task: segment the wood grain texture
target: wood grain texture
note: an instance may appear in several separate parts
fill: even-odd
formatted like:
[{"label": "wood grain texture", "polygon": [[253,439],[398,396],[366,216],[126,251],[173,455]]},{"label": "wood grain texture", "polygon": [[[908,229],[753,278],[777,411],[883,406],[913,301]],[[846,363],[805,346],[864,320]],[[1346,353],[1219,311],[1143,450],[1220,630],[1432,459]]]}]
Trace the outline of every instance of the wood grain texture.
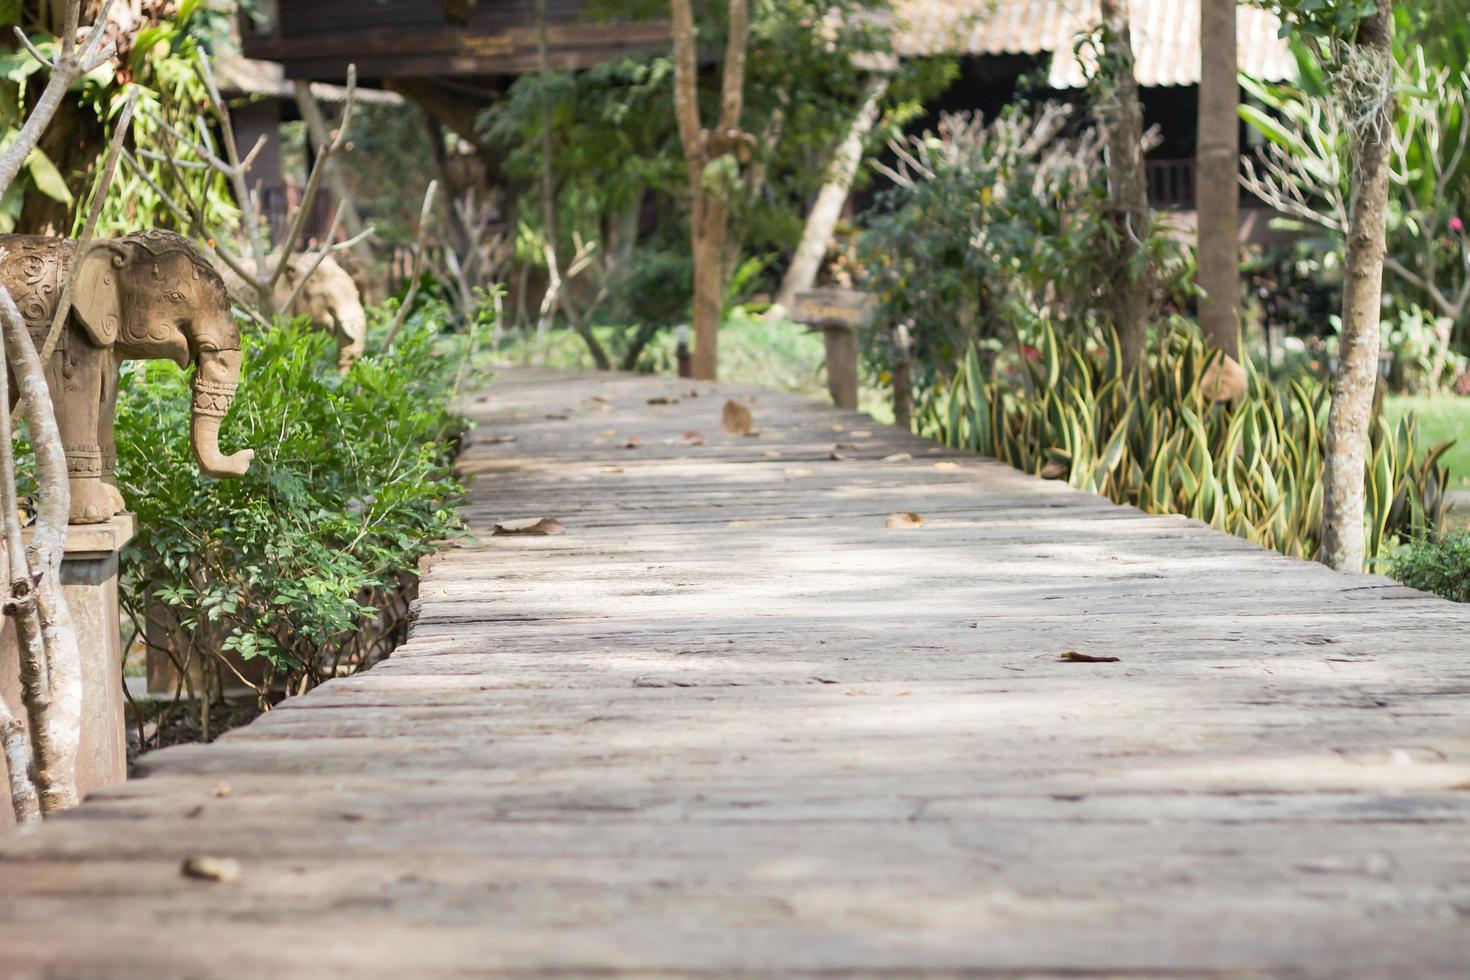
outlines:
[{"label": "wood grain texture", "polygon": [[[603,975],[1261,976],[1464,977],[1470,952],[1470,610],[1394,584],[1281,557],[1178,517],[1152,517],[795,397],[661,378],[517,370],[467,403],[479,426],[461,464],[474,478],[469,514],[480,535],[429,560],[412,640],[372,672],[332,682],[209,746],[174,747],[143,758],[141,776],[32,833],[0,836],[0,975],[121,977]],[[197,854],[238,860],[236,884],[184,878],[180,863]],[[489,537],[493,524],[550,516],[566,526],[563,535]],[[758,436],[725,434],[720,409],[730,396],[750,405]],[[885,529],[896,511],[919,512],[923,527]],[[1069,650],[1118,663],[1063,662]]]}]

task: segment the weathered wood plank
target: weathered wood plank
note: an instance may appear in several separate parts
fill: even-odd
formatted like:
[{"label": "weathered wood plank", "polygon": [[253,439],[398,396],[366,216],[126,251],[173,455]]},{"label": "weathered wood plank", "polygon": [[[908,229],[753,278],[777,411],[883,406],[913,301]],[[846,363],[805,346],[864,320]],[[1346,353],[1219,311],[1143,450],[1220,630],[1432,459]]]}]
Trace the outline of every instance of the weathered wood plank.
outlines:
[{"label": "weathered wood plank", "polygon": [[[794,397],[664,378],[509,370],[467,405],[479,424],[461,466],[474,479],[469,515],[479,535],[428,560],[412,640],[372,672],[332,682],[209,746],[174,747],[145,757],[139,777],[35,832],[0,838],[0,976],[90,976],[831,975],[1238,975],[1463,977],[1470,953],[1470,611],[1373,576],[1346,576],[1261,550],[1178,517],[1151,517]],[[223,886],[181,878],[181,859],[200,852],[239,859],[242,880]],[[568,531],[551,538],[489,537],[494,522],[555,515]],[[761,432],[752,438],[721,431],[724,398],[746,400]],[[886,529],[886,514],[919,511],[923,528]],[[1063,663],[1072,649],[1117,663]]]}]

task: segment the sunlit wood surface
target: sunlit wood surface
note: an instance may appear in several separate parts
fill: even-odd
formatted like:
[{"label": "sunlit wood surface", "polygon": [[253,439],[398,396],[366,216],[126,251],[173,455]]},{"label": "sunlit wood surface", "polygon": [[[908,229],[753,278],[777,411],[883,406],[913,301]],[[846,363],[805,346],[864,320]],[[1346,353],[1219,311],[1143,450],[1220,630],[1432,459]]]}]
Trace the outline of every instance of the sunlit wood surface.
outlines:
[{"label": "sunlit wood surface", "polygon": [[[428,570],[413,640],[370,673],[329,683],[212,745],[167,749],[144,758],[139,777],[32,834],[0,836],[0,975],[131,977],[823,974],[827,975],[1465,977],[1470,966],[1470,610],[1372,577],[1352,577],[1279,556],[1177,517],[1151,517],[799,398],[657,378],[512,370],[468,403],[479,425],[464,457],[476,540],[455,543]],[[185,879],[179,864],[200,854],[239,860],[233,885]],[[559,537],[489,536],[495,523],[552,516],[566,527]],[[723,433],[721,407],[727,397],[748,398],[758,436]],[[911,510],[924,525],[890,530],[886,516]],[[1118,662],[1065,662],[1069,651]]]}]

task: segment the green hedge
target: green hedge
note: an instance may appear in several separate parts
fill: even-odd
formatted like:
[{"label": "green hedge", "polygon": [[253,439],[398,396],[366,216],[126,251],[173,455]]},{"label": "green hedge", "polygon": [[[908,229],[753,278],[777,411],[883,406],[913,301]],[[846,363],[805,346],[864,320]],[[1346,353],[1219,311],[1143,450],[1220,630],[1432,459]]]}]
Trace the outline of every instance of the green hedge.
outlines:
[{"label": "green hedge", "polygon": [[268,683],[302,689],[336,668],[332,662],[437,541],[458,533],[460,490],[449,465],[463,423],[448,410],[453,369],[458,362],[432,327],[410,323],[392,352],[363,357],[345,375],[336,370],[333,338],[299,324],[246,333],[242,382],[220,438],[225,452],[249,446],[257,453],[248,474],[236,480],[214,480],[198,472],[188,442],[189,374],[164,361],[130,364],[117,411],[118,481],[137,519],[138,534],[122,555],[121,589],[123,606],[141,628],[148,610],[163,618],[175,654],[194,656],[207,667],[228,650],[238,659],[266,658]]}]

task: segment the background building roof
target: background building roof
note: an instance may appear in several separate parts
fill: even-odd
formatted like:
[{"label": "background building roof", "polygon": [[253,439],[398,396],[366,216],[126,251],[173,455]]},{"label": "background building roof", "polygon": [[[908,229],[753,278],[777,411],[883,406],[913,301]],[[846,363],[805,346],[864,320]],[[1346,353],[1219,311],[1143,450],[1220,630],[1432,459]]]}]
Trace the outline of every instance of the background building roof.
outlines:
[{"label": "background building roof", "polygon": [[[1073,54],[1076,35],[1099,22],[1097,0],[897,0],[895,6],[896,32],[893,45],[899,55],[969,54],[974,55],[1025,54],[1051,55],[1047,79],[1053,88],[1077,88],[1085,84],[1084,67]],[[1200,68],[1199,25],[1201,0],[1129,0],[1137,79],[1142,86],[1197,85]],[[1242,72],[1273,82],[1295,77],[1295,65],[1287,42],[1277,37],[1279,22],[1273,14],[1243,5],[1237,11],[1238,59]]]}]

